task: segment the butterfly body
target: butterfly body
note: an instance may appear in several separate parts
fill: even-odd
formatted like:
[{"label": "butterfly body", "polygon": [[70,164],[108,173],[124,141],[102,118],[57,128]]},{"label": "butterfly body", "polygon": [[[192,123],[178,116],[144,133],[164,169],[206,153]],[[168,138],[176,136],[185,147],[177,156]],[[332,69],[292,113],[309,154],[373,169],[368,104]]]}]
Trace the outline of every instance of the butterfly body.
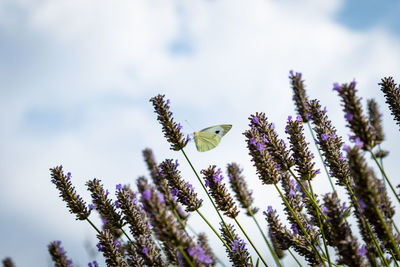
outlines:
[{"label": "butterfly body", "polygon": [[202,130],[198,132],[194,132],[194,138],[197,150],[200,152],[204,152],[212,149],[216,147],[219,143],[221,139],[232,127],[232,125],[224,124],[223,125],[219,125],[213,126],[203,129]]}]

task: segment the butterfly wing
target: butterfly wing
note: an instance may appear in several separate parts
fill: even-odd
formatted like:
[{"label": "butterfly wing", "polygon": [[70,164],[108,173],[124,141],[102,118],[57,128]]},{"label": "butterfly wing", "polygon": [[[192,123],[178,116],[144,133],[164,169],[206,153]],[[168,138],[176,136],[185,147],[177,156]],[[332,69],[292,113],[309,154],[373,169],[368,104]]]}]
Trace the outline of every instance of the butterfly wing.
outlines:
[{"label": "butterfly wing", "polygon": [[208,132],[216,135],[220,138],[222,138],[232,127],[232,125],[224,124],[220,125],[218,125],[209,127],[201,130],[200,132]]},{"label": "butterfly wing", "polygon": [[194,135],[194,139],[196,146],[197,150],[200,152],[204,152],[212,149],[216,147],[219,143],[221,138],[217,135],[213,133],[205,131],[201,131],[199,132],[195,132]]}]

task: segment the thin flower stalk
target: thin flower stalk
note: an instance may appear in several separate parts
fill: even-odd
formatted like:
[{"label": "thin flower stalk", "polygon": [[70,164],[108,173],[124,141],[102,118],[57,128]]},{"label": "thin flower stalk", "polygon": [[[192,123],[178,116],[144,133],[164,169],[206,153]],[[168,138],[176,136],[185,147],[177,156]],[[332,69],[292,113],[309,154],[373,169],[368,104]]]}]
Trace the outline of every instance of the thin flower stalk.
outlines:
[{"label": "thin flower stalk", "polygon": [[[220,229],[222,233],[222,235],[227,244],[232,248],[231,250],[227,250],[228,255],[231,262],[235,267],[251,267],[252,265],[250,262],[250,255],[246,247],[245,243],[235,232],[233,225],[229,224],[226,226],[222,224]],[[233,238],[230,236],[233,235]]]},{"label": "thin flower stalk", "polygon": [[339,85],[338,83],[334,83],[333,90],[338,92],[342,102],[343,110],[345,114],[345,118],[347,122],[347,127],[350,128],[354,135],[351,138],[351,140],[359,145],[363,150],[367,150],[371,149],[376,146],[380,142],[376,142],[376,138],[374,129],[371,126],[367,118],[363,113],[361,102],[361,98],[357,97],[356,81],[352,81],[351,83]]},{"label": "thin flower stalk", "polygon": [[61,245],[61,241],[52,241],[48,246],[48,250],[50,254],[54,264],[57,267],[70,267],[72,266],[72,262],[71,260],[67,258],[66,252],[62,246]]}]

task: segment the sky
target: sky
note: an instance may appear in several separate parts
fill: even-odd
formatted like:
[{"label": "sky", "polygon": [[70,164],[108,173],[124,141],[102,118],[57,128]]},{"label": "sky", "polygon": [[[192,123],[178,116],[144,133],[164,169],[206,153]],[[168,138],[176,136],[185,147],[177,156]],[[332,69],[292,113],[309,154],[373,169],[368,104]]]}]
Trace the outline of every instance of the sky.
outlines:
[{"label": "sky", "polygon": [[[345,83],[356,79],[360,96],[364,105],[367,98],[376,98],[384,115],[383,123],[387,139],[381,146],[391,151],[385,163],[389,176],[396,173],[396,159],[400,156],[398,128],[393,121],[378,85],[381,78],[392,75],[398,83],[400,79],[400,26],[398,18],[400,3],[393,1],[341,1],[237,0],[173,1],[99,0],[95,1],[1,0],[0,5],[0,151],[0,203],[1,225],[0,258],[12,257],[17,266],[51,266],[46,246],[53,240],[62,240],[64,248],[77,266],[86,266],[89,261],[96,259],[104,266],[101,258],[93,248],[96,243],[94,230],[85,222],[77,221],[68,211],[50,180],[49,168],[60,165],[72,173],[72,181],[78,193],[90,204],[90,199],[85,184],[88,179],[98,178],[112,192],[118,183],[134,185],[136,177],[149,174],[142,158],[142,150],[147,147],[152,148],[159,162],[171,157],[179,160],[183,177],[201,189],[182,154],[172,151],[164,138],[149,100],[153,96],[164,93],[170,101],[175,120],[183,125],[183,132],[189,134],[211,125],[228,123],[234,126],[215,149],[205,153],[197,152],[193,143],[189,143],[186,151],[198,171],[214,164],[225,170],[227,163],[236,162],[243,168],[249,187],[254,190],[255,203],[263,212],[269,204],[281,212],[281,201],[273,188],[260,184],[250,160],[242,133],[247,129],[249,114],[265,112],[270,121],[275,123],[277,131],[285,140],[284,127],[288,115],[295,115],[288,77],[290,70],[302,72],[309,98],[319,99],[344,140],[348,142],[349,133],[346,128],[338,97],[331,89],[334,82]],[[263,244],[250,220],[243,214],[238,217],[261,248]],[[330,191],[326,178],[322,175],[313,182],[318,193]],[[190,222],[194,228],[209,232],[203,222],[194,215]],[[218,223],[208,203],[203,210],[214,224]],[[256,218],[265,226],[265,220],[260,211]],[[215,252],[223,256],[223,247],[215,246]],[[284,261],[289,267],[294,261],[287,256]],[[210,232],[211,244],[219,243]],[[93,221],[99,223],[97,215],[92,214]]]}]

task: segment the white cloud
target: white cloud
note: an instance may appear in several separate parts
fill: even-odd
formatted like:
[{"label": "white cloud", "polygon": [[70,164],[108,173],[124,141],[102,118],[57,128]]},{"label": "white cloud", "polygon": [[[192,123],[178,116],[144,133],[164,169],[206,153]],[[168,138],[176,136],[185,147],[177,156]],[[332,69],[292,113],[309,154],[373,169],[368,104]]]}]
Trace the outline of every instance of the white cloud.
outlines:
[{"label": "white cloud", "polygon": [[[34,217],[33,222],[60,231],[60,238],[70,235],[65,229],[75,229],[77,237],[81,233],[66,220],[55,227],[50,217],[55,215],[65,218],[66,211],[49,181],[48,168],[61,163],[72,172],[79,190],[87,198],[84,183],[88,178],[99,177],[110,190],[119,182],[134,183],[134,178],[147,172],[141,158],[141,149],[152,146],[159,161],[165,158],[179,158],[183,173],[199,190],[200,187],[184,162],[182,155],[169,151],[148,99],[158,93],[165,93],[172,101],[172,109],[177,120],[182,122],[187,119],[197,129],[219,123],[233,123],[234,127],[218,148],[208,153],[197,153],[192,143],[187,149],[198,171],[212,163],[224,168],[228,162],[235,161],[243,166],[259,206],[264,210],[269,204],[280,205],[277,194],[268,186],[261,186],[249,161],[242,134],[246,128],[248,114],[263,110],[276,125],[282,135],[286,116],[293,112],[288,76],[289,69],[303,72],[310,97],[319,99],[326,105],[334,122],[343,123],[338,101],[331,89],[333,81],[347,82],[355,78],[360,82],[360,93],[369,97],[377,95],[382,107],[384,106],[376,84],[383,75],[395,75],[399,81],[400,58],[399,38],[379,27],[363,32],[353,32],[333,19],[344,1],[305,1],[300,4],[292,1],[207,1],[186,3],[181,1],[101,1],[59,1],[22,1],[0,5],[0,27],[11,31],[16,28],[23,29],[20,36],[6,35],[20,45],[16,49],[38,54],[33,65],[29,58],[22,60],[25,74],[21,80],[8,80],[8,90],[1,90],[3,111],[0,116],[4,131],[0,132],[2,149],[0,154],[4,179],[0,180],[2,197],[14,205],[1,208],[5,210],[13,209],[25,214],[23,218],[27,221]],[[68,131],[41,132],[39,128],[34,130],[25,125],[27,112],[34,108],[54,109],[73,117],[80,123]],[[172,53],[169,46],[176,41],[183,41],[190,50]],[[27,49],[33,37],[39,45],[32,50]],[[387,147],[398,145],[391,134]],[[390,131],[396,130],[387,118],[385,123]],[[8,62],[3,63],[1,70],[6,70]],[[343,126],[337,126],[342,133],[346,133]],[[397,159],[397,153],[393,150],[392,158]],[[388,166],[394,165],[393,160],[388,160]],[[318,183],[321,187],[326,185],[322,180]],[[17,13],[19,20],[10,16]],[[43,265],[45,258],[37,260]]]}]

